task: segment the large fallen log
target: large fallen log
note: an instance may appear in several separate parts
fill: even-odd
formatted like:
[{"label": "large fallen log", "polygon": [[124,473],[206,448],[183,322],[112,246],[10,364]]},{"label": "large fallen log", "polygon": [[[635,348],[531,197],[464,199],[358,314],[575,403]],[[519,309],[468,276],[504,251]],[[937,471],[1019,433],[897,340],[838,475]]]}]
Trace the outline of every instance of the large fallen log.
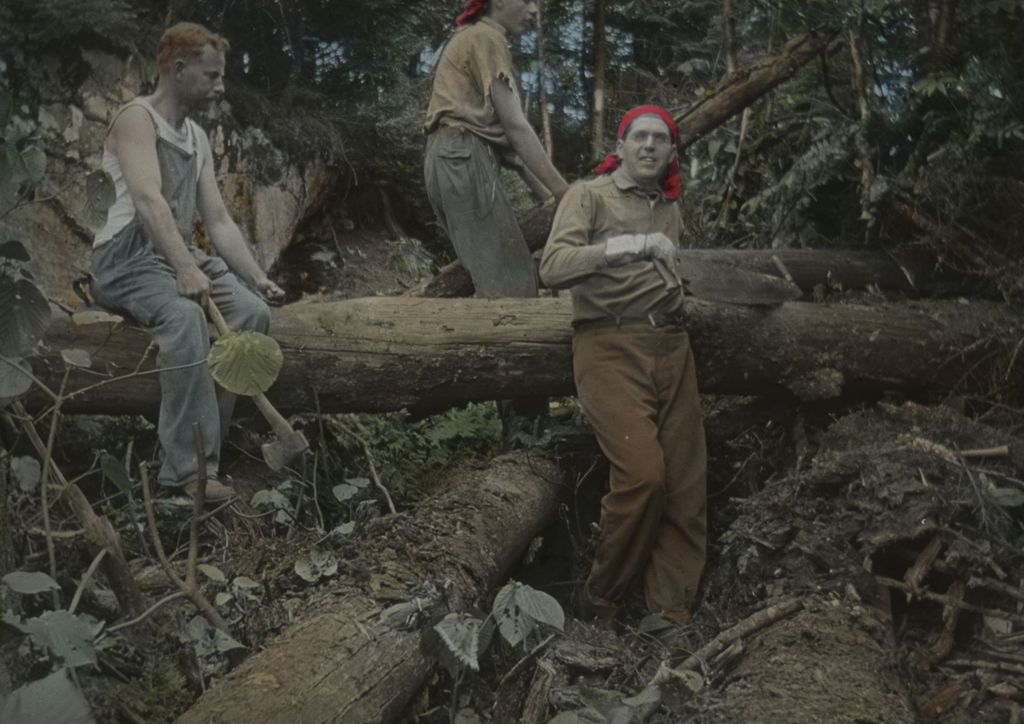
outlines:
[{"label": "large fallen log", "polygon": [[[679,252],[681,270],[685,274],[687,260],[692,259],[698,262],[713,262],[760,273],[789,278],[808,295],[819,286],[826,289],[859,290],[871,287],[893,292],[930,294],[947,287],[958,288],[963,282],[926,259],[896,259],[882,252],[837,250],[755,250],[687,249]],[[470,276],[458,261],[441,268],[435,276],[409,292],[407,296],[446,298],[473,296],[475,290]],[[541,231],[543,224],[539,217],[545,210],[538,210],[527,227],[524,223],[524,234],[544,233],[544,238],[527,236],[528,242],[540,249],[546,241],[547,229]],[[550,216],[546,222],[550,229]]]},{"label": "large fallen log", "polygon": [[822,34],[811,33],[789,41],[780,55],[766,58],[746,68],[712,96],[677,115],[675,119],[679,127],[682,148],[685,148],[730,118],[741,112],[761,97],[795,75],[798,70],[827,50],[836,33],[830,31]]},{"label": "large fallen log", "polygon": [[[380,297],[337,302],[289,305],[274,311],[270,331],[284,349],[285,365],[268,398],[285,411],[431,411],[472,401],[572,394],[569,299],[421,299]],[[874,305],[791,303],[769,308],[714,304],[692,300],[685,306],[702,390],[706,392],[762,395],[788,391],[806,399],[829,399],[844,394],[876,395],[889,390],[924,399],[957,391],[965,393],[1021,379],[1013,350],[1022,336],[1022,318],[1006,306],[992,303],[921,302]],[[92,356],[92,370],[72,370],[68,390],[92,389],[74,394],[63,406],[69,412],[126,414],[154,412],[160,393],[147,351],[149,338],[141,329],[105,324],[78,326],[62,320],[48,330],[44,355],[31,361],[37,377],[56,390],[66,369],[60,350],[82,348]],[[95,386],[106,378],[129,374],[126,379]],[[43,397],[28,400],[36,409],[47,404]]]},{"label": "large fallen log", "polygon": [[[238,721],[385,722],[394,720],[424,684],[432,665],[419,649],[419,627],[425,623],[413,615],[420,604],[435,614],[449,610],[489,609],[490,596],[531,541],[554,518],[560,477],[555,466],[546,460],[505,458],[494,461],[487,469],[462,473],[445,494],[429,500],[412,513],[381,519],[360,539],[362,557],[346,566],[371,572],[368,582],[340,584],[306,609],[304,616],[199,699],[179,720],[185,722]],[[380,615],[398,601],[412,602],[406,611]]]}]

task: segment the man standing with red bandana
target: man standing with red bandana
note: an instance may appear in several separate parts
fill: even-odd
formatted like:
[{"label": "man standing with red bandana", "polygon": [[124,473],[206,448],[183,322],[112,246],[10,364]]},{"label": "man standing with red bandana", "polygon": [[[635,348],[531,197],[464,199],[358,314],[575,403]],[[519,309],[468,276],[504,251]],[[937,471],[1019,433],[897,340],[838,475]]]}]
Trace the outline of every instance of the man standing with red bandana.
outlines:
[{"label": "man standing with red bandana", "polygon": [[521,108],[510,51],[510,40],[527,31],[535,21],[538,4],[532,0],[470,0],[457,20],[458,28],[443,49],[437,67],[424,128],[428,135],[425,158],[425,182],[431,205],[474,283],[478,297],[535,297],[538,289],[534,265],[513,210],[499,179],[499,163],[517,169],[540,199],[561,198],[568,186],[550,161]]},{"label": "man standing with red bandana", "polygon": [[683,290],[675,271],[677,245],[684,230],[677,201],[682,191],[677,154],[678,130],[670,114],[658,106],[642,106],[627,113],[620,125],[616,151],[597,168],[598,178],[573,185],[561,202],[541,261],[540,276],[549,287],[572,289],[574,377],[579,399],[610,465],[610,490],[602,500],[600,535],[590,574],[583,589],[583,604],[599,617],[612,618],[622,610],[630,583],[642,577],[648,609],[679,623],[687,623],[706,559],[706,460],[705,439],[693,357],[683,318]]}]

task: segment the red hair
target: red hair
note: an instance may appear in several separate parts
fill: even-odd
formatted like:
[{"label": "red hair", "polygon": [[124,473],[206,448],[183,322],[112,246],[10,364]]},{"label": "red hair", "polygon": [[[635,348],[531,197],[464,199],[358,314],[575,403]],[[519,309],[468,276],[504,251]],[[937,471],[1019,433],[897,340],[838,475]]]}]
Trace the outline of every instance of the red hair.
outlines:
[{"label": "red hair", "polygon": [[201,54],[204,47],[209,46],[221,53],[226,53],[230,47],[228,40],[199,24],[183,22],[172,26],[164,32],[159,42],[157,57],[158,68],[161,73],[169,72],[178,60],[196,57]]},{"label": "red hair", "polygon": [[468,0],[466,3],[462,12],[456,19],[456,25],[460,27],[476,20],[487,8],[488,0]]},{"label": "red hair", "polygon": [[[632,109],[625,114],[618,128],[617,136],[618,140],[624,140],[633,122],[638,118],[645,115],[653,115],[662,120],[669,129],[673,145],[678,146],[680,139],[678,127],[674,119],[666,109],[655,105],[644,105]],[[683,189],[680,170],[680,164],[677,156],[670,164],[662,184],[662,189],[666,199],[672,201],[676,200],[681,197]],[[610,174],[621,166],[621,160],[616,153],[608,155],[595,169],[595,173],[602,175]]]}]

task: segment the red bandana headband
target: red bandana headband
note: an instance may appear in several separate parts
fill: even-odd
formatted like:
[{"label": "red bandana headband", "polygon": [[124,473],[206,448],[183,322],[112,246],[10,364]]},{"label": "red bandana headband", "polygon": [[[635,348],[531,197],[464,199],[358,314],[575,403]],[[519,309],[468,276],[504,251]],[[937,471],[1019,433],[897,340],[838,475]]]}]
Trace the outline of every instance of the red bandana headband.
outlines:
[{"label": "red bandana headband", "polygon": [[[638,118],[645,115],[653,115],[661,119],[666,125],[670,131],[672,143],[677,147],[680,141],[678,127],[670,113],[662,107],[653,105],[647,105],[634,108],[625,114],[618,128],[617,136],[618,140],[624,140],[632,123]],[[678,157],[676,157],[669,166],[662,187],[665,198],[670,201],[674,201],[680,198],[683,190]],[[610,174],[620,167],[621,159],[613,152],[607,156],[595,170],[595,174],[602,175]]]},{"label": "red bandana headband", "polygon": [[487,0],[468,0],[462,12],[456,19],[456,25],[460,27],[477,19],[477,17],[484,13],[487,7]]}]

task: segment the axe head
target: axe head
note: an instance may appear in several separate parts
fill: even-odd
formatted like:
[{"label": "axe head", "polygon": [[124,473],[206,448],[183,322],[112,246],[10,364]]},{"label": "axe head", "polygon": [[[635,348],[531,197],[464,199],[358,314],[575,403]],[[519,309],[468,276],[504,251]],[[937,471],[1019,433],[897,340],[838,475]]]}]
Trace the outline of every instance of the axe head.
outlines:
[{"label": "axe head", "polygon": [[275,471],[280,471],[294,458],[309,449],[309,443],[301,432],[294,431],[284,436],[278,437],[273,441],[262,445],[261,449],[265,461],[270,468]]}]

